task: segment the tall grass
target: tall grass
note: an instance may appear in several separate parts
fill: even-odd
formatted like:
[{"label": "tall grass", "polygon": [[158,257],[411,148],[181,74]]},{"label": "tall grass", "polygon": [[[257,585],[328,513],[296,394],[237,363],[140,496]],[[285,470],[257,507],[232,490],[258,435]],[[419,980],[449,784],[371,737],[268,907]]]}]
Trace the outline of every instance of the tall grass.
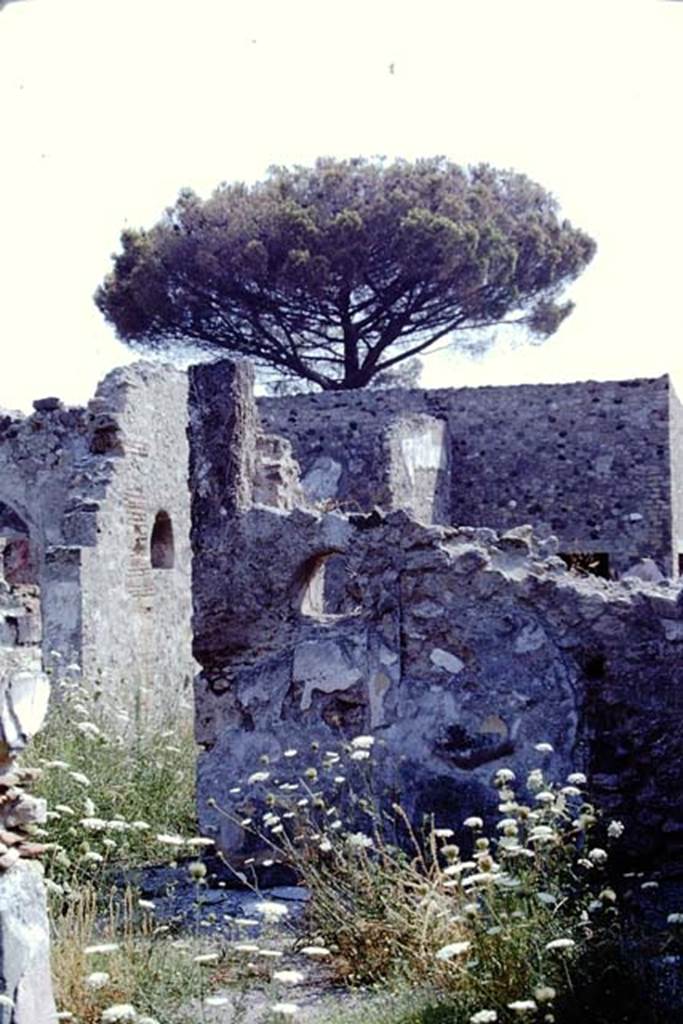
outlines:
[{"label": "tall grass", "polygon": [[[616,895],[606,881],[607,844],[621,833],[620,823],[610,823],[599,846],[592,837],[599,818],[581,792],[586,780],[576,772],[558,785],[548,780],[540,766],[519,786],[511,770],[499,770],[495,777],[499,816],[487,831],[482,816],[459,820],[455,807],[451,826],[437,828],[430,820],[416,833],[399,803],[388,807],[367,788],[375,749],[372,737],[360,737],[336,751],[288,751],[280,761],[266,765],[241,782],[234,806],[220,810],[259,838],[269,854],[295,866],[311,893],[308,924],[310,937],[327,950],[340,975],[355,983],[394,983],[430,989],[449,1010],[451,1021],[486,1022],[552,1018],[556,1003],[570,993],[589,949],[609,940],[616,918]],[[551,749],[542,743],[539,760]]]}]

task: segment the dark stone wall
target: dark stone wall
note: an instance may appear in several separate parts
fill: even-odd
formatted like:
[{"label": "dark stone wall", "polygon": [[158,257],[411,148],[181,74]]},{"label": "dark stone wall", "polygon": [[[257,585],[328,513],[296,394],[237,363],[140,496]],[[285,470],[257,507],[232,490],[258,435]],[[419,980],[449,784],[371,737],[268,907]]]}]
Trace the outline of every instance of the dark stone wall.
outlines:
[{"label": "dark stone wall", "polygon": [[[562,551],[608,552],[611,569],[621,573],[642,557],[652,557],[667,574],[672,573],[672,531],[670,403],[680,410],[667,378],[548,385],[318,394],[285,398],[260,398],[257,405],[265,429],[288,438],[305,477],[320,457],[332,457],[340,466],[336,498],[341,503],[366,509],[385,501],[388,472],[387,427],[401,417],[422,413],[447,421],[450,435],[450,522],[463,525],[482,525],[504,530],[525,523],[558,536]],[[673,457],[678,479],[683,479],[683,454]],[[683,451],[683,413],[679,419],[677,453]],[[678,515],[683,537],[683,494]]]}]

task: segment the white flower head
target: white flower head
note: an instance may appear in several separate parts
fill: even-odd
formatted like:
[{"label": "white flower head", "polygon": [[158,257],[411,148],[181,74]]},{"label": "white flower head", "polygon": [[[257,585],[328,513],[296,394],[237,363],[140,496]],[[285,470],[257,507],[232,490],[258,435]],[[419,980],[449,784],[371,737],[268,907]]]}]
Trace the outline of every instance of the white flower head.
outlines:
[{"label": "white flower head", "polygon": [[302,948],[300,952],[304,955],[314,958],[322,958],[330,955],[330,950],[323,946],[315,945],[310,945]]},{"label": "white flower head", "polygon": [[351,833],[347,838],[347,843],[352,847],[358,849],[365,849],[372,848],[374,844],[372,838],[361,832]]},{"label": "white flower head", "polygon": [[611,820],[607,828],[607,834],[609,838],[616,839],[620,838],[626,828],[621,821],[615,820]]},{"label": "white flower head", "polygon": [[534,745],[534,750],[541,753],[549,753],[553,752],[554,748],[549,742],[539,742]]},{"label": "white flower head", "polygon": [[553,951],[557,950],[562,951],[566,951],[572,949],[575,945],[574,939],[568,938],[556,938],[558,939],[552,940],[545,945],[545,949],[548,951]]},{"label": "white flower head", "polygon": [[105,954],[116,951],[120,948],[118,943],[101,943],[103,944],[98,944],[86,946],[83,950],[84,955],[90,955]]},{"label": "white flower head", "polygon": [[[495,786],[502,786],[514,781],[516,777],[514,772],[510,769],[502,768],[497,771],[494,777]],[[483,1012],[496,1012],[494,1011],[480,1011]]]},{"label": "white flower head", "polygon": [[104,1009],[101,1015],[102,1024],[110,1024],[110,1022],[135,1021],[137,1017],[136,1009],[130,1004],[116,1004]]},{"label": "white flower head", "polygon": [[258,771],[253,773],[249,776],[247,780],[249,784],[254,784],[267,781],[270,776],[270,772],[266,771]]},{"label": "white flower head", "polygon": [[218,953],[207,953],[203,954],[200,954],[193,957],[193,962],[197,964],[204,965],[214,964],[218,961],[219,957]]},{"label": "white flower head", "polygon": [[305,976],[302,972],[295,970],[283,970],[279,971],[275,971],[272,976],[274,981],[285,984],[300,984],[305,980]]},{"label": "white flower head", "polygon": [[534,1012],[537,1010],[537,1003],[532,999],[526,999],[524,1000],[518,1000],[508,1003],[508,1008],[519,1014]]},{"label": "white flower head", "polygon": [[603,849],[597,847],[590,850],[588,854],[588,858],[593,864],[600,865],[604,864],[608,858],[607,852]]},{"label": "white flower head", "polygon": [[498,1016],[496,1010],[487,1009],[483,1009],[476,1012],[469,1017],[470,1024],[493,1024],[498,1020]]},{"label": "white flower head", "polygon": [[84,980],[85,987],[92,990],[96,990],[105,987],[108,983],[110,979],[110,973],[102,971],[96,971],[98,972],[93,972],[86,976]]},{"label": "white flower head", "polygon": [[363,749],[356,749],[350,754],[350,759],[356,761],[362,761],[370,759],[370,751]]},{"label": "white flower head", "polygon": [[586,784],[587,780],[585,774],[579,772],[570,773],[567,777],[567,781],[570,785],[577,786],[581,786]]},{"label": "white flower head", "polygon": [[284,917],[288,914],[288,908],[284,904],[269,900],[262,900],[254,905],[254,910],[265,918],[270,921],[276,921]]},{"label": "white flower head", "polygon": [[476,830],[483,828],[483,821],[480,817],[474,816],[470,816],[463,821],[464,827]]},{"label": "white flower head", "polygon": [[468,941],[462,941],[445,945],[438,950],[435,955],[436,959],[442,961],[448,961],[456,957],[464,955],[470,948],[472,944]]},{"label": "white flower head", "polygon": [[290,1002],[278,1002],[273,1004],[269,1007],[269,1011],[272,1015],[287,1018],[296,1016],[299,1010],[298,1005]]},{"label": "white flower head", "polygon": [[363,735],[355,738],[351,741],[351,745],[354,750],[369,750],[373,747],[375,740],[373,736],[369,735]]}]

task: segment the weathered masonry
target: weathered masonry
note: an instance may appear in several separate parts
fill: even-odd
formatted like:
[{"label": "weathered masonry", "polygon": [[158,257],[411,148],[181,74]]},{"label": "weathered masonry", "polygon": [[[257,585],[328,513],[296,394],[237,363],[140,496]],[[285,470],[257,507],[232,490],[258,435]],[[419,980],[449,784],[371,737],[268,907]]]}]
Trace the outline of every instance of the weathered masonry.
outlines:
[{"label": "weathered masonry", "polygon": [[186,374],[155,365],[142,363],[110,373],[86,408],[64,408],[57,398],[36,401],[33,416],[0,418],[0,672],[40,663],[63,671],[72,663],[79,666],[87,680],[105,686],[118,710],[139,713],[169,710],[189,686],[196,667],[191,655],[190,621],[191,615]]},{"label": "weathered masonry", "polygon": [[[583,578],[567,570],[554,536],[539,537],[528,524],[494,531],[490,526],[453,526],[428,521],[439,516],[439,491],[459,469],[438,455],[443,422],[408,410],[420,430],[418,444],[401,445],[410,435],[398,414],[383,458],[373,463],[368,443],[331,449],[343,473],[319,462],[315,471],[341,479],[357,451],[388,505],[404,505],[390,512],[347,512],[303,505],[288,443],[260,432],[248,368],[225,362],[190,370],[190,413],[194,634],[194,653],[203,668],[196,682],[196,731],[201,746],[198,779],[199,818],[203,831],[232,853],[249,850],[249,837],[236,823],[258,803],[258,790],[243,784],[265,753],[272,778],[287,781],[293,770],[283,752],[290,747],[307,750],[314,739],[321,750],[368,731],[384,742],[390,774],[376,780],[378,791],[401,784],[403,803],[416,820],[431,810],[441,825],[453,827],[490,801],[490,778],[501,765],[511,766],[520,778],[539,764],[538,743],[553,744],[542,765],[555,780],[578,768],[590,776],[592,792],[607,812],[624,821],[623,856],[630,864],[657,871],[673,892],[683,885],[683,701],[683,604],[679,583]],[[338,601],[332,611],[324,605],[323,570],[336,559]],[[654,382],[644,393],[668,393],[666,382]],[[234,811],[231,819],[217,812],[214,802]],[[333,420],[333,395],[322,402]],[[360,404],[384,401],[377,395],[362,397]],[[421,522],[403,509],[422,509]]]},{"label": "weathered masonry", "polygon": [[652,558],[665,576],[678,575],[683,554],[683,413],[668,376],[656,379],[440,390],[331,392],[287,398],[260,398],[257,405],[265,430],[288,439],[301,468],[303,489],[311,501],[344,508],[403,508],[412,476],[431,472],[439,479],[431,509],[413,507],[419,518],[443,523],[489,527],[502,531],[530,522],[539,533],[558,536],[561,552],[600,555],[603,571],[620,575],[644,558]]}]

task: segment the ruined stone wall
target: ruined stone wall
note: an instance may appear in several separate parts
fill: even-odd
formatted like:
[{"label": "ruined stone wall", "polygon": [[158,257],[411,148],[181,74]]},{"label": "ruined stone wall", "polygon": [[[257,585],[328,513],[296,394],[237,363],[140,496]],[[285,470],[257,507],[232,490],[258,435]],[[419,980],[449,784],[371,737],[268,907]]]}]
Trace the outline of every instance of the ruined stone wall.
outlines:
[{"label": "ruined stone wall", "polygon": [[[171,709],[192,677],[189,518],[187,423],[187,385],[185,375],[162,366],[142,363],[110,373],[87,408],[65,409],[57,399],[38,400],[32,417],[0,419],[0,502],[25,524],[38,568],[44,663],[64,666],[77,662],[90,680],[102,679],[119,710]],[[168,514],[173,534],[173,567],[152,568],[151,538],[158,511]],[[8,652],[0,650],[0,666]]]},{"label": "ruined stone wall", "polygon": [[[510,765],[520,777],[539,764],[538,742],[553,744],[543,766],[556,780],[577,769],[589,772],[593,796],[627,826],[622,855],[627,862],[667,875],[679,884],[683,878],[683,805],[681,801],[683,605],[677,584],[584,579],[565,569],[554,538],[539,539],[528,526],[498,532],[486,527],[427,526],[399,511],[386,516],[257,507],[225,501],[224,452],[228,444],[233,465],[249,464],[239,453],[255,443],[237,430],[238,419],[216,403],[218,367],[201,369],[202,386],[192,390],[194,432],[205,421],[217,446],[213,454],[205,430],[193,458],[193,489],[202,488],[193,516],[195,653],[203,668],[196,685],[198,740],[203,746],[198,775],[198,804],[201,829],[231,853],[248,850],[249,840],[238,824],[216,812],[213,801],[240,815],[255,795],[242,784],[266,753],[272,780],[288,780],[294,770],[284,756],[286,748],[309,749],[314,738],[322,750],[367,731],[386,744],[388,773],[377,780],[378,789],[400,787],[407,810],[417,820],[429,810],[441,826],[457,828],[465,816],[490,804],[490,781],[497,768]],[[341,552],[348,570],[345,584],[354,611],[339,615],[319,614],[300,598],[319,560],[332,551]],[[654,401],[647,414],[659,430],[659,405]],[[249,408],[245,381],[238,405]],[[624,387],[624,404],[637,388]],[[331,407],[337,396],[322,396]]]},{"label": "ruined stone wall", "polygon": [[[109,417],[112,425],[107,444],[111,459],[110,474],[105,495],[96,501],[94,544],[87,544],[88,536],[81,535],[82,664],[86,679],[101,678],[108,693],[118,692],[119,709],[172,715],[180,699],[188,700],[196,664],[191,657],[190,510],[187,476],[189,456],[186,432],[187,375],[148,363],[111,373],[102,383],[89,407],[92,416]],[[165,536],[155,557],[151,546],[158,515]]]},{"label": "ruined stone wall", "polygon": [[621,573],[641,557],[652,557],[667,574],[671,574],[671,462],[669,428],[670,383],[667,377],[627,381],[418,391],[327,393],[284,398],[259,398],[258,407],[265,430],[287,437],[300,464],[304,484],[315,475],[325,478],[324,496],[350,506],[396,508],[401,504],[386,494],[389,471],[388,430],[393,423],[415,414],[425,414],[448,423],[450,495],[447,502],[447,522],[507,529],[528,522],[559,537],[562,551],[607,552],[611,568]]}]

